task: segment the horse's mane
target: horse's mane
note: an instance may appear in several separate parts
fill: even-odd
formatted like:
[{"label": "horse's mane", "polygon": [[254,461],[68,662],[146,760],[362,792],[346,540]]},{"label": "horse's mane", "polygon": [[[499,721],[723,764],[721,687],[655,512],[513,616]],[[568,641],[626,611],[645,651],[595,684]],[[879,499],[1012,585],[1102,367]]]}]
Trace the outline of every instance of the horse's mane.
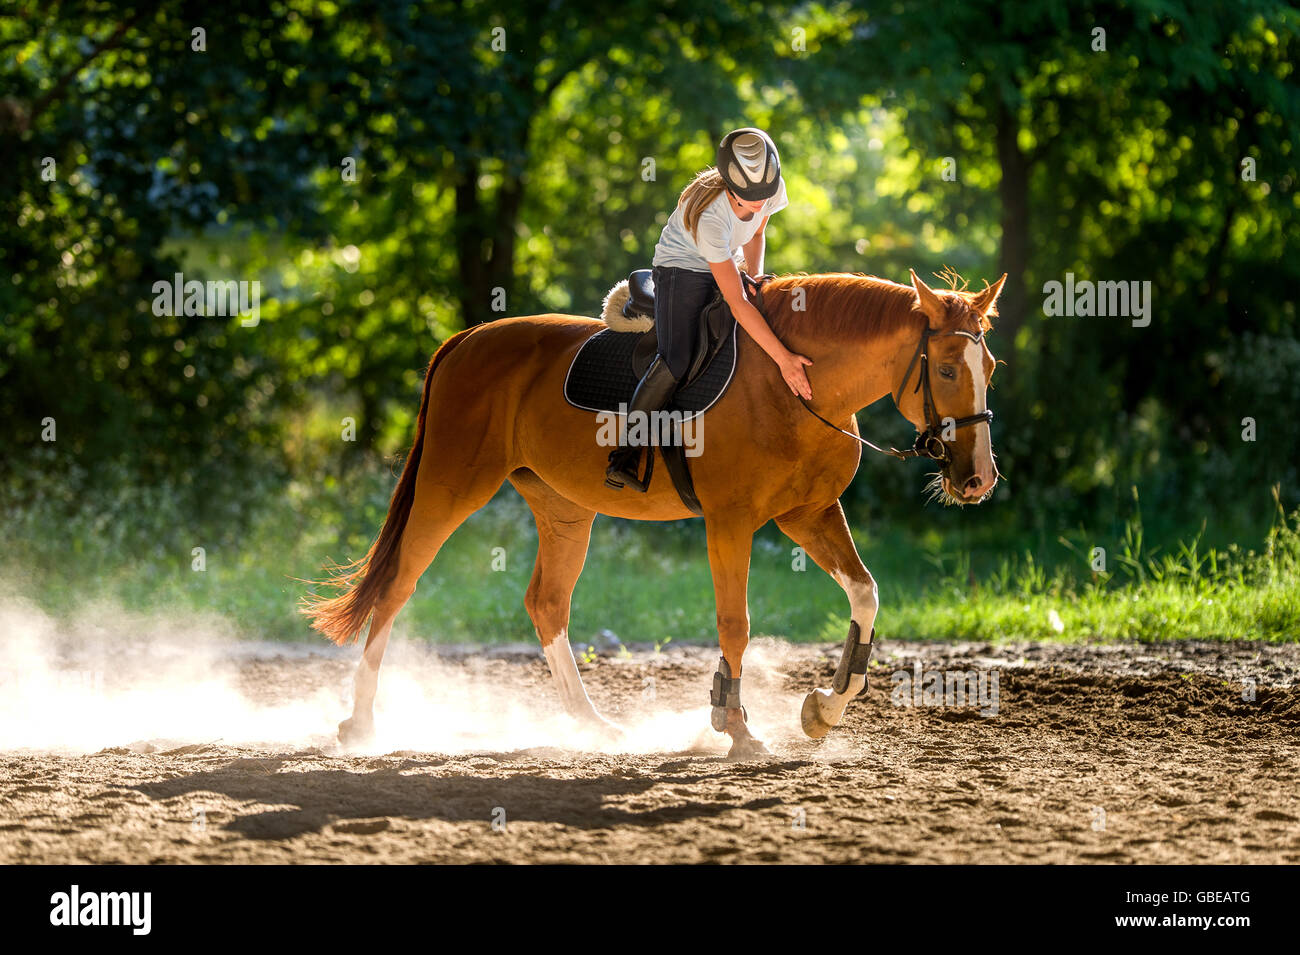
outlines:
[{"label": "horse's mane", "polygon": [[[763,287],[764,314],[777,337],[793,332],[815,332],[818,336],[831,339],[862,338],[889,333],[921,321],[916,291],[909,285],[902,285],[874,276],[852,273],[793,273],[776,278]],[[946,269],[942,276],[952,287],[948,289],[934,289],[937,296],[954,304],[969,304],[978,293],[967,291],[965,282],[953,271]],[[972,309],[949,307],[950,328],[958,327],[968,315],[984,329],[992,328],[988,316],[981,318]],[[804,290],[803,310],[794,309],[796,287]],[[995,305],[988,314],[997,314]]]}]

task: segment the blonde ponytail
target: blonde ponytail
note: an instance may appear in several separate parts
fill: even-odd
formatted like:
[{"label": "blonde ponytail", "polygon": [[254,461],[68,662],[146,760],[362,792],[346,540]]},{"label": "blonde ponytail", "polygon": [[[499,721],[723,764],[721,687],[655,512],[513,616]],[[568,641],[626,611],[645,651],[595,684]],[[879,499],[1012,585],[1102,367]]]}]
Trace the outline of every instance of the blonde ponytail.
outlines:
[{"label": "blonde ponytail", "polygon": [[699,173],[683,191],[678,201],[678,206],[683,206],[683,222],[687,231],[698,241],[697,229],[701,214],[723,191],[725,187],[723,179],[716,167],[711,167]]}]

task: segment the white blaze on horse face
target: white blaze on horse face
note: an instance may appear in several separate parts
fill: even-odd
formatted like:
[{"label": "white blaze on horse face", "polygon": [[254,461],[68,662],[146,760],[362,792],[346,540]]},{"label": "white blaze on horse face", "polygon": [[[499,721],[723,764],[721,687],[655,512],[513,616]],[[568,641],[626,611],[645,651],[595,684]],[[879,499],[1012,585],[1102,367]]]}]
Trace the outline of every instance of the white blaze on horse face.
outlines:
[{"label": "white blaze on horse face", "polygon": [[[979,414],[987,409],[987,382],[984,370],[984,346],[982,342],[972,341],[966,345],[964,356],[970,371],[973,393],[974,408],[971,414]],[[993,463],[991,449],[990,426],[988,422],[980,422],[975,425],[975,443],[973,455],[973,462],[986,487],[991,484],[993,472]]]},{"label": "white blaze on horse face", "polygon": [[575,661],[567,636],[567,631],[561,630],[557,637],[543,648],[544,654],[566,711],[572,716],[581,716],[594,715],[596,711],[587,694]]}]

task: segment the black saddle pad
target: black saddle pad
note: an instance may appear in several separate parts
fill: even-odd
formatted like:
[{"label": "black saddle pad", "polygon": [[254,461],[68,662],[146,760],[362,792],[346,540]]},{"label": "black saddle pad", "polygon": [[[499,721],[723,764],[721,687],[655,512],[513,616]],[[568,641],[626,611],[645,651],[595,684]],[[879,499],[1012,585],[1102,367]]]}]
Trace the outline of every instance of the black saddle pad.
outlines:
[{"label": "black saddle pad", "polygon": [[[644,332],[616,332],[606,329],[589,338],[580,349],[569,368],[564,387],[564,397],[571,405],[585,410],[601,412],[617,412],[621,404],[629,404],[639,380],[633,370],[633,353]],[[733,321],[730,332],[706,368],[674,395],[667,409],[683,412],[685,421],[707,411],[723,394],[734,376],[737,350],[736,325]]]}]

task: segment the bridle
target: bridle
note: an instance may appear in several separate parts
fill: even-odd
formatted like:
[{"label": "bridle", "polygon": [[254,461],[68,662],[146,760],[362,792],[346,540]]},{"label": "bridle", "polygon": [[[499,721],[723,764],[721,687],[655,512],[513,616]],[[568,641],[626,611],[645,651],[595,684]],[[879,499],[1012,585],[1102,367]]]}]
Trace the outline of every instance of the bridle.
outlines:
[{"label": "bridle", "polygon": [[[803,396],[797,396],[808,412],[832,429],[853,439],[872,450],[904,460],[915,457],[924,457],[946,465],[952,460],[946,442],[941,438],[944,428],[933,402],[930,380],[928,348],[929,339],[961,335],[976,343],[983,342],[985,331],[982,327],[977,335],[964,330],[936,333],[930,329],[927,322],[903,379],[894,398],[896,407],[900,407],[901,395],[919,362],[922,367],[913,393],[923,389],[923,406],[926,429],[918,435],[912,448],[904,450],[882,448],[856,434],[843,430],[813,410]],[[751,295],[758,309],[762,312],[762,287],[772,276],[761,276],[757,280],[742,272],[742,282]],[[951,426],[955,429],[984,422],[992,424],[993,413],[989,408],[981,412],[952,421]]]},{"label": "bridle", "polygon": [[[918,381],[913,391],[922,390],[926,430],[917,435],[913,448],[901,451],[894,448],[884,449],[861,437],[838,427],[815,411],[801,395],[797,397],[809,412],[829,427],[880,453],[890,455],[904,460],[914,457],[924,457],[947,465],[951,460],[947,444],[941,437],[944,427],[935,408],[931,391],[928,346],[929,339],[961,335],[977,343],[983,342],[984,329],[977,334],[962,330],[958,330],[936,334],[927,326],[923,330],[915,352],[894,398],[896,406],[900,406],[902,392],[919,363]],[[980,423],[991,423],[994,413],[987,409],[975,414],[951,421],[951,426],[955,429]]]}]

